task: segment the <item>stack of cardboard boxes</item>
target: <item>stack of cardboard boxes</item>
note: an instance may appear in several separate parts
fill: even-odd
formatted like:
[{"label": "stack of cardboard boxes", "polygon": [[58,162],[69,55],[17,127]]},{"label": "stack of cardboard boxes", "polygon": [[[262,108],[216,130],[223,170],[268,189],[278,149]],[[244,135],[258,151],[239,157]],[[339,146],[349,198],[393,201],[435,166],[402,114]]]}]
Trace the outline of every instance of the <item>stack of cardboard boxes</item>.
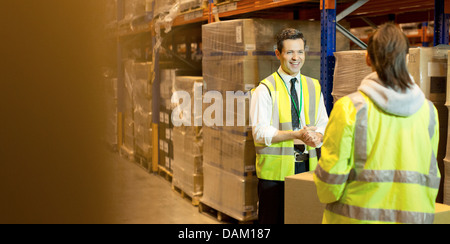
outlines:
[{"label": "stack of cardboard boxes", "polygon": [[439,194],[437,200],[439,202],[443,202],[444,194],[444,182],[445,176],[444,157],[446,156],[448,125],[448,110],[445,105],[446,95],[447,73],[448,46],[436,46],[438,47],[426,48],[414,48],[410,49],[408,68],[415,81],[421,88],[425,94],[426,98],[432,101],[438,112],[439,120],[439,133],[440,131],[439,145],[437,159],[441,175],[441,181]]},{"label": "stack of cardboard boxes", "polygon": [[170,69],[161,70],[160,95],[160,99],[159,130],[158,134],[159,142],[159,166],[165,168],[168,172],[172,172],[172,162],[174,157],[173,152],[173,139],[172,135],[173,131],[173,124],[171,118],[172,113],[174,106],[171,102],[172,93],[175,82],[176,74],[176,70]]},{"label": "stack of cardboard boxes", "polygon": [[[276,44],[276,36],[283,29],[287,27],[296,28],[303,32],[307,40],[306,57],[307,60],[302,69],[302,74],[318,79],[320,75],[320,22],[314,21],[296,21],[253,19],[239,19],[241,20],[226,21],[205,25],[203,27],[203,77],[207,80],[208,90],[229,91],[244,91],[249,90],[254,87],[257,83],[277,70],[280,64],[275,54]],[[338,35],[338,45],[340,50],[348,46],[348,42],[343,41]]]},{"label": "stack of cardboard boxes", "polygon": [[[204,127],[204,194],[201,201],[205,204],[240,221],[254,220],[257,216],[257,179],[255,169],[255,154],[254,145],[248,121],[248,105],[244,112],[244,124],[237,125],[237,105],[233,99],[233,104],[227,104],[227,91],[234,93],[238,91],[245,93],[255,87],[258,82],[268,76],[278,68],[279,64],[274,54],[274,34],[272,29],[273,25],[265,26],[266,21],[246,20],[235,20],[210,24],[202,26],[203,48],[203,75],[205,83],[205,91],[218,91],[222,97],[222,108],[219,112],[222,119],[219,123],[209,127]],[[263,32],[263,27],[271,33],[258,33]],[[271,38],[265,38],[270,34]],[[207,107],[211,104],[203,104]]]},{"label": "stack of cardboard boxes", "polygon": [[130,158],[138,157],[144,161],[147,165],[144,165],[147,167],[152,158],[152,91],[150,83],[150,76],[152,64],[148,62],[144,63],[138,63],[133,60],[129,60],[125,62],[125,85],[126,91],[124,95],[123,134],[123,142],[121,152],[125,154]]},{"label": "stack of cardboard boxes", "polygon": [[[172,167],[173,171],[173,177],[172,184],[181,190],[193,199],[193,202],[197,202],[203,193],[203,145],[202,126],[195,126],[192,121],[190,125],[174,125],[172,133],[174,155]],[[172,102],[175,101],[181,102],[182,99],[178,99],[176,92],[186,92],[190,95],[192,111],[196,104],[202,104],[202,96],[194,96],[195,91],[201,91],[203,86],[203,81],[202,77],[176,77],[176,81],[174,89],[174,94]],[[179,111],[179,114],[173,114],[173,116],[183,116],[183,111]],[[175,103],[175,106],[180,105]]]},{"label": "stack of cardboard boxes", "polygon": [[[249,118],[250,90],[257,86],[259,82],[279,69],[280,63],[275,54],[276,44],[276,35],[285,28],[289,27],[298,29],[303,32],[307,40],[306,55],[307,59],[301,73],[314,78],[319,78],[320,72],[320,22],[253,19],[238,19],[240,20],[224,21],[202,26],[203,60],[203,76],[205,84],[205,92],[216,91],[221,93],[223,110],[220,111],[223,121],[203,128],[204,136],[204,194],[201,202],[242,222],[257,218],[257,181],[255,163],[256,157]],[[348,42],[339,37],[340,48],[348,47]],[[203,107],[213,106],[207,103]]]},{"label": "stack of cardboard boxes", "polygon": [[180,12],[185,12],[190,10],[195,9],[202,7],[205,2],[205,0],[179,0],[180,6]]},{"label": "stack of cardboard boxes", "polygon": [[123,123],[123,130],[122,134],[123,138],[122,141],[122,145],[120,149],[122,155],[125,155],[130,157],[134,157],[134,115],[133,111],[134,106],[133,99],[133,72],[134,60],[128,60],[124,62],[125,72],[125,77],[124,81],[125,89],[123,103],[124,108],[122,117]]},{"label": "stack of cardboard boxes", "polygon": [[152,142],[152,95],[152,87],[150,83],[150,75],[152,72],[152,63],[148,62],[144,63],[135,63],[132,77],[133,77],[133,87],[134,109],[133,108],[134,123],[135,156],[145,160],[143,160],[144,166],[148,168],[152,160],[152,151],[153,147]]},{"label": "stack of cardboard boxes", "polygon": [[[117,24],[118,29],[117,30],[119,35],[126,34],[131,32],[140,30],[144,30],[148,28],[148,17],[151,17],[153,12],[154,0],[124,0],[119,2],[116,0],[108,0],[108,10],[113,11],[108,14],[109,20],[116,20],[108,23],[111,27]],[[123,19],[117,20],[117,10],[119,6],[123,13]]]},{"label": "stack of cardboard boxes", "polygon": [[[447,139],[447,143],[446,156],[444,159],[444,172],[441,171],[442,177],[444,177],[444,184],[443,189],[444,187],[443,194],[444,195],[443,200],[444,204],[446,204],[450,205],[450,136],[448,135]],[[448,62],[447,69],[447,75],[446,104],[445,104],[448,109],[450,109],[450,62]],[[450,51],[448,51],[447,55],[450,55]]]},{"label": "stack of cardboard boxes", "polygon": [[118,132],[117,128],[118,124],[118,118],[117,114],[118,110],[117,91],[117,78],[107,78],[103,81],[104,91],[105,91],[103,101],[104,101],[105,117],[105,122],[106,124],[104,134],[104,141],[108,147],[112,149],[117,150],[118,140]]},{"label": "stack of cardboard boxes", "polygon": [[366,63],[366,51],[354,50],[356,51],[343,51],[334,53],[336,60],[332,95],[335,102],[341,98],[352,93],[357,91],[357,89],[360,85],[362,80],[373,71]]}]

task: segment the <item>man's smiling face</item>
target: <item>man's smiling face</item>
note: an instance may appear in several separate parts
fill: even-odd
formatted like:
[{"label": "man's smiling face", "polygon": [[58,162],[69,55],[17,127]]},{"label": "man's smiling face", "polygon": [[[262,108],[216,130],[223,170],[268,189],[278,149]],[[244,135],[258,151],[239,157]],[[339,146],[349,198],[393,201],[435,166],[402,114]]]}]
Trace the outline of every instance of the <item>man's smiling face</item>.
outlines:
[{"label": "man's smiling face", "polygon": [[285,40],[283,43],[283,49],[281,53],[276,49],[276,53],[277,57],[280,61],[283,71],[292,76],[296,76],[300,71],[304,64],[306,56],[305,55],[305,42],[301,39],[297,39],[293,40]]}]

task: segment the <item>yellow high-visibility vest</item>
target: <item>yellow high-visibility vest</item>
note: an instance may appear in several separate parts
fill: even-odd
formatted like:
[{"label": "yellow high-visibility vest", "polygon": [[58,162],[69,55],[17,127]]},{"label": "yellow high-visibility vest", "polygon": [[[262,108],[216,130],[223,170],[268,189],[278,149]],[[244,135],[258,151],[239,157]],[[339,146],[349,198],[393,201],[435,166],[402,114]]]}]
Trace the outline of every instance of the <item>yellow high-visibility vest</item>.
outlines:
[{"label": "yellow high-visibility vest", "polygon": [[320,201],[327,204],[322,223],[411,223],[416,224],[433,223],[436,197],[439,189],[440,175],[436,159],[439,137],[439,122],[436,109],[431,102],[425,100],[419,111],[408,117],[401,117],[386,113],[378,107],[368,96],[361,92],[357,92],[343,98],[336,103],[332,112],[325,134],[322,155],[314,175],[317,191]]},{"label": "yellow high-visibility vest", "polygon": [[[286,176],[294,175],[295,171],[294,144],[294,140],[290,140],[273,144],[269,147],[263,144],[255,143],[256,155],[256,169],[258,178],[266,180],[280,181],[284,181]],[[265,85],[269,89],[272,99],[272,112],[271,125],[282,131],[293,131],[292,125],[291,108],[291,99],[284,82],[277,72],[260,82]],[[314,126],[317,120],[321,89],[318,80],[301,75],[301,84],[303,91],[305,113],[305,121],[308,126]],[[317,156],[315,148],[307,146],[309,154],[309,165],[311,172],[317,165]]]}]

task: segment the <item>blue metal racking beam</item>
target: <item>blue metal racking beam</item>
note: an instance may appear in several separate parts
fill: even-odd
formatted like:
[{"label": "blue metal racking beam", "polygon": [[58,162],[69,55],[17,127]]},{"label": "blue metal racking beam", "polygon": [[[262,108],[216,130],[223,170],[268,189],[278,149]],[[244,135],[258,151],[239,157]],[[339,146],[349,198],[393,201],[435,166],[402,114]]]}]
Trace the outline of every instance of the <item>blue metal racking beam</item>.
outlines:
[{"label": "blue metal racking beam", "polygon": [[336,50],[336,0],[321,0],[321,72],[320,81],[324,98],[325,104],[328,114],[330,114],[333,107],[333,98],[331,94],[333,87],[333,82],[335,63],[335,58],[334,53]]},{"label": "blue metal racking beam", "polygon": [[[436,46],[440,44],[449,44],[449,24],[450,14],[446,13],[445,12],[445,0],[435,0],[435,25],[434,42],[434,46]],[[447,0],[447,4],[450,4],[448,2]]]}]

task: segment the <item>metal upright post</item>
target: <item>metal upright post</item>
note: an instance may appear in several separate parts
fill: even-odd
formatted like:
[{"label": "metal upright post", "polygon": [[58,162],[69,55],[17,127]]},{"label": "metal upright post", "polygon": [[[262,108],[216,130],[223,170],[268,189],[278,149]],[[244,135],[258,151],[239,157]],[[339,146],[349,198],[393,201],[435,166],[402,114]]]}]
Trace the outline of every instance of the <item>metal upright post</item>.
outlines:
[{"label": "metal upright post", "polygon": [[214,22],[213,11],[214,4],[213,0],[209,0],[208,9],[209,7],[208,16],[208,23],[212,23]]},{"label": "metal upright post", "polygon": [[427,47],[429,46],[428,33],[428,22],[423,22],[422,25],[422,45],[423,47]]},{"label": "metal upright post", "polygon": [[440,44],[449,44],[449,24],[450,14],[445,12],[445,0],[435,0],[435,19],[434,42],[434,46],[436,46]]},{"label": "metal upright post", "polygon": [[330,114],[333,107],[333,98],[331,94],[333,87],[333,81],[335,64],[335,60],[334,53],[336,50],[336,0],[321,0],[321,68],[321,74],[320,81],[324,98],[325,104],[328,114]]}]

